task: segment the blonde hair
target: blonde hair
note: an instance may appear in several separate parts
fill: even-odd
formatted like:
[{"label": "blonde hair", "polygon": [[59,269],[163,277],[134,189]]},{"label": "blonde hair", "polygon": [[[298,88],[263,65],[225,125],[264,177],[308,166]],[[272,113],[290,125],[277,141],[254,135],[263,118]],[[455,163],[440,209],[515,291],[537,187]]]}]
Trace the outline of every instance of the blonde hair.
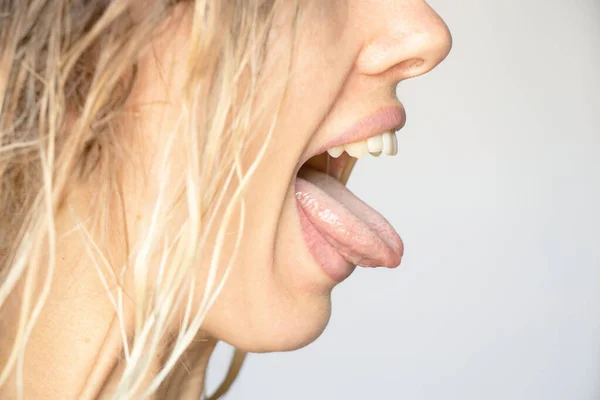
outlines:
[{"label": "blonde hair", "polygon": [[[106,252],[106,217],[119,208],[113,200],[121,195],[117,167],[128,153],[119,136],[125,105],[136,80],[136,63],[147,49],[148,39],[169,16],[176,0],[155,0],[142,9],[135,0],[74,1],[70,0],[22,0],[0,2],[0,313],[12,304],[8,299],[18,292],[20,308],[12,349],[4,365],[0,365],[0,387],[15,373],[18,393],[22,395],[23,365],[26,344],[50,290],[57,261],[56,217],[74,184],[96,173],[101,177],[92,220],[77,223],[77,231],[85,239],[87,250],[118,316],[122,334],[124,369],[114,396],[123,399],[155,393],[199,331],[207,312],[224,284],[236,254],[223,262],[221,255],[226,229],[237,209],[241,216],[235,243],[242,237],[244,208],[243,191],[269,143],[276,117],[258,114],[265,105],[257,103],[257,91],[266,79],[262,71],[266,45],[276,9],[286,0],[197,0],[184,5],[194,11],[190,35],[191,51],[179,124],[168,138],[183,137],[188,150],[185,175],[180,182],[165,182],[166,174],[157,178],[159,189],[147,234],[131,247],[123,249],[126,255],[122,265],[114,265],[114,257]],[[217,239],[199,308],[192,311],[197,284],[195,269],[209,229],[215,229]],[[240,158],[254,139],[250,128],[256,120],[271,118],[267,136],[253,165],[244,169]],[[166,184],[178,187],[176,203],[187,208],[187,217],[173,237],[166,238],[161,233],[175,204],[166,197]],[[168,337],[167,325],[175,318],[176,305],[185,310],[176,339]],[[172,343],[158,371],[150,371],[152,361],[163,342]],[[123,293],[125,275],[130,276],[134,293]],[[160,260],[155,277],[147,270],[151,260]],[[283,90],[266,97],[264,101],[282,101]],[[133,326],[125,320],[125,309],[131,307]],[[228,266],[219,280],[216,267],[224,263]],[[213,220],[217,210],[225,217],[220,221]],[[170,170],[165,153],[164,171]],[[133,300],[129,306],[124,305],[127,296]]]}]

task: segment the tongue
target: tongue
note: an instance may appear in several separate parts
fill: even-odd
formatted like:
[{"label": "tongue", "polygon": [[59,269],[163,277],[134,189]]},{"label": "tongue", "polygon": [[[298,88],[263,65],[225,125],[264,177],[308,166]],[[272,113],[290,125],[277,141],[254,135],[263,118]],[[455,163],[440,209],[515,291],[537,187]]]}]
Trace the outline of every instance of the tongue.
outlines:
[{"label": "tongue", "polygon": [[344,258],[351,264],[367,267],[383,266],[388,267],[396,267],[400,262],[403,250],[402,241],[388,221],[376,211],[353,194],[341,183],[327,174],[308,168],[302,168],[296,181],[296,198],[311,223],[327,242],[331,246]]}]

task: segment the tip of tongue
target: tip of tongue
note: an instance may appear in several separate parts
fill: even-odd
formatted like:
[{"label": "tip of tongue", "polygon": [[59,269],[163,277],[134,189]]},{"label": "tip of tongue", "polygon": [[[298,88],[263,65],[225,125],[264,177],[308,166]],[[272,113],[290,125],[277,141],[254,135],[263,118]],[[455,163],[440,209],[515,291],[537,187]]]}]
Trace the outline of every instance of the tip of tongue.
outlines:
[{"label": "tip of tongue", "polygon": [[403,253],[403,245],[399,236],[394,231],[383,233],[375,231],[376,236],[365,237],[365,235],[358,235],[352,239],[349,247],[348,242],[344,237],[329,235],[321,230],[322,234],[329,244],[333,247],[351,264],[363,267],[385,267],[392,268],[396,267],[400,264]]},{"label": "tip of tongue", "polygon": [[346,260],[355,265],[363,267],[383,267],[394,268],[400,265],[403,253],[403,247],[402,242],[399,236],[395,234],[395,238],[387,237],[379,237],[380,240],[385,243],[384,246],[374,241],[368,245],[378,249],[377,253],[373,252],[366,253],[362,252],[350,252],[344,256]]},{"label": "tip of tongue", "polygon": [[311,222],[328,243],[333,247],[351,264],[366,267],[375,267],[380,266],[393,268],[399,265],[403,254],[403,247],[402,240],[391,225],[384,217],[353,194],[343,184],[324,173],[308,169],[300,173],[296,183],[296,198]]}]

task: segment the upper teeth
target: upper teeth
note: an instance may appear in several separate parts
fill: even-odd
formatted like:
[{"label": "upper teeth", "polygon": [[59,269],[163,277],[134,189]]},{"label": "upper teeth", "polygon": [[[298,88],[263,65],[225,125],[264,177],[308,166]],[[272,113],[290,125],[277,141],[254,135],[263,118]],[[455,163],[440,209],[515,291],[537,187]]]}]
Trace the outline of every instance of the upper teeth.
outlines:
[{"label": "upper teeth", "polygon": [[360,158],[369,153],[375,156],[382,154],[393,156],[397,154],[398,150],[397,138],[395,132],[389,131],[376,136],[372,137],[367,140],[351,143],[334,147],[328,150],[329,155],[337,159],[345,150],[351,157]]}]

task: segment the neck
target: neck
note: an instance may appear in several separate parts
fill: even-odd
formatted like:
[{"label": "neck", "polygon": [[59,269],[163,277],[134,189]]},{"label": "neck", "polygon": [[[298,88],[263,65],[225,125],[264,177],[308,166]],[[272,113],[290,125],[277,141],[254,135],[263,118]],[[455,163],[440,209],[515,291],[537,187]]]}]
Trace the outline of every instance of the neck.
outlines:
[{"label": "neck", "polygon": [[[120,323],[102,288],[87,290],[92,279],[87,272],[95,274],[93,267],[82,273],[81,269],[76,268],[72,271],[71,280],[77,280],[80,288],[70,287],[69,282],[63,282],[58,273],[53,290],[28,342],[23,371],[22,392],[24,398],[46,399],[69,398],[85,399],[112,398],[125,367],[123,359],[123,342]],[[207,364],[216,344],[216,339],[198,339],[185,353],[159,389],[151,398],[155,399],[200,399],[203,392]],[[17,325],[19,306],[15,305],[0,317],[0,365],[4,366],[14,341],[14,329]],[[12,376],[0,389],[0,398],[17,398],[16,374],[14,369]],[[151,366],[147,381],[151,380],[155,372],[159,370],[163,360],[160,354],[164,354],[170,349],[164,346]]]},{"label": "neck", "polygon": [[[23,367],[21,390],[24,398],[47,399],[69,398],[86,399],[101,399],[113,397],[126,365],[123,359],[123,339],[121,325],[105,288],[98,276],[97,267],[88,260],[86,246],[78,235],[64,235],[58,243],[57,263],[51,291],[27,344]],[[152,398],[157,399],[200,399],[203,393],[206,368],[217,341],[211,338],[197,338],[183,356]],[[12,306],[4,308],[0,320],[0,366],[4,366],[12,349],[21,306],[19,295],[15,294],[6,301]],[[16,367],[0,390],[0,398],[18,398]],[[163,355],[169,352],[169,345],[165,344],[158,352],[148,374],[147,384],[165,361]],[[177,327],[173,326],[171,334],[175,336]]]},{"label": "neck", "polygon": [[[210,339],[197,341],[185,352],[181,359],[170,373],[168,377],[151,397],[143,397],[157,400],[170,399],[197,400],[203,397],[206,371],[210,356],[216,345],[216,340]],[[112,357],[110,349],[101,349],[102,358],[106,361],[97,364],[87,380],[83,389],[77,398],[102,399],[114,398],[118,383],[121,378],[125,365]],[[144,383],[148,384],[159,369],[163,361],[160,357],[156,357],[156,361],[152,364],[148,378]]]},{"label": "neck", "polygon": [[[65,333],[61,326],[77,325],[67,318],[56,318],[53,330],[46,325],[30,339],[25,360],[22,392],[24,398],[49,399],[63,398],[94,399],[113,398],[125,366],[122,355],[122,342],[118,320],[114,318],[103,336],[97,335],[89,335],[84,332],[92,327],[87,323],[78,336],[71,330]],[[206,370],[210,356],[216,345],[216,339],[199,340],[184,353],[183,357],[157,391],[151,398],[157,400],[168,399],[199,400],[204,392]],[[16,377],[15,372],[4,386],[0,387],[0,398],[17,398]],[[4,364],[8,343],[5,336],[0,336],[0,365]],[[150,371],[158,371],[162,360],[158,356]],[[153,376],[151,372],[148,376],[148,383]],[[47,320],[43,314],[39,321]],[[84,320],[82,311],[79,321]]]},{"label": "neck", "polygon": [[[218,341],[212,338],[196,340],[185,352],[175,367],[157,391],[150,397],[143,397],[156,400],[168,399],[197,400],[203,397],[205,380],[207,366],[211,355]],[[76,398],[81,399],[103,399],[114,398],[118,384],[121,379],[125,366],[122,360],[122,341],[118,321],[111,330],[104,345],[97,352],[96,362],[89,373],[82,388]],[[165,347],[159,353],[149,370],[145,384],[149,383],[161,366],[164,360],[160,355],[170,350]]]}]

